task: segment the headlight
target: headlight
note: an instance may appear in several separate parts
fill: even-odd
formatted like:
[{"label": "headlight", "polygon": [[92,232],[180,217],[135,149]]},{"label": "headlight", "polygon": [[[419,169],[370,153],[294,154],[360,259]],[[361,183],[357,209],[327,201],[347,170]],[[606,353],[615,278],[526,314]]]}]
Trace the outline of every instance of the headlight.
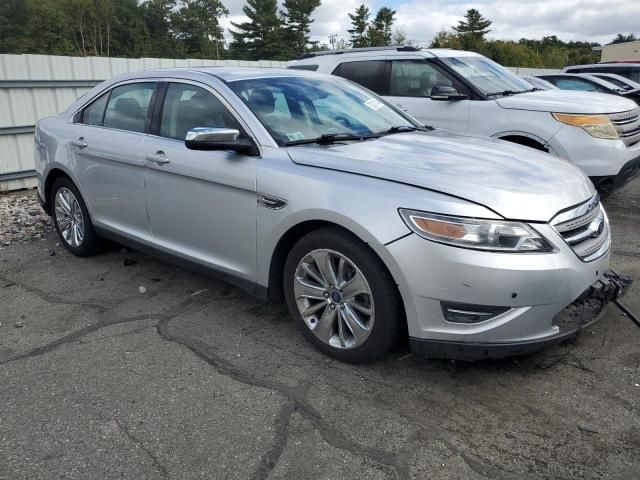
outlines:
[{"label": "headlight", "polygon": [[539,234],[526,224],[518,222],[467,218],[442,215],[403,209],[398,210],[409,228],[423,238],[437,242],[459,247],[492,251],[511,252],[547,252],[553,250],[552,246]]},{"label": "headlight", "polygon": [[604,115],[577,115],[553,113],[553,117],[560,122],[570,125],[580,127],[592,136],[596,138],[609,139],[618,139],[619,137],[615,128],[608,117]]}]

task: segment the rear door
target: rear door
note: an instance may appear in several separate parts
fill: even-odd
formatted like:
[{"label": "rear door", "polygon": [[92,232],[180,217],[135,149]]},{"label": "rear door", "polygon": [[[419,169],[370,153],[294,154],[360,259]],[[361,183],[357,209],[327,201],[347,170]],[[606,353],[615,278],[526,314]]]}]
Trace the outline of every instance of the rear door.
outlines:
[{"label": "rear door", "polygon": [[389,91],[387,100],[401,108],[405,108],[410,114],[426,125],[462,131],[467,131],[469,127],[469,118],[470,100],[439,100],[435,101],[430,98],[433,87],[438,86],[454,87],[458,92],[469,96],[470,92],[465,87],[443,70],[421,57],[400,59],[393,57],[390,61]]},{"label": "rear door", "polygon": [[93,222],[98,226],[130,238],[149,240],[150,236],[144,194],[144,173],[145,163],[141,154],[141,148],[149,123],[149,111],[156,83],[147,81],[137,81],[119,85],[103,94],[75,115],[69,149],[73,168],[84,197],[89,205]]},{"label": "rear door", "polygon": [[143,143],[143,154],[147,167],[145,182],[146,203],[155,248],[228,274],[229,282],[238,279],[248,282],[255,281],[256,247],[256,213],[257,209],[256,176],[258,157],[227,151],[198,151],[186,149],[184,141],[187,130],[197,127],[222,127],[239,129],[244,136],[246,130],[223,99],[208,86],[184,80],[164,84],[155,112],[151,135]]}]

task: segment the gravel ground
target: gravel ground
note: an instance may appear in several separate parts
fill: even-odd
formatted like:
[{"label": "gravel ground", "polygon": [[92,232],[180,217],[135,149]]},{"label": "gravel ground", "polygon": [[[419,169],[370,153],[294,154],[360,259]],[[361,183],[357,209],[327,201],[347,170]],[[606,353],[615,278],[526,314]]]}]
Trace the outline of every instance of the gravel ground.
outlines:
[{"label": "gravel ground", "polygon": [[0,247],[5,247],[14,244],[23,244],[31,242],[38,239],[43,239],[47,233],[53,230],[53,221],[41,208],[36,198],[35,190],[26,190],[13,193],[0,195]]}]

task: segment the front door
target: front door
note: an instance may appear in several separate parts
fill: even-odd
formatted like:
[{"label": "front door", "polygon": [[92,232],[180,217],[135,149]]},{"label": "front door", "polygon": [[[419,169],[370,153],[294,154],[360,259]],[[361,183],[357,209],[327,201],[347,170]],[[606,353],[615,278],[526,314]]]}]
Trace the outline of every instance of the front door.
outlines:
[{"label": "front door", "polygon": [[461,131],[467,131],[469,127],[469,116],[470,100],[430,100],[431,91],[434,86],[447,86],[456,88],[458,92],[468,94],[465,88],[447,74],[422,58],[408,59],[391,60],[391,64],[389,84],[389,93],[386,99],[391,103],[406,111],[425,125]]},{"label": "front door", "polygon": [[257,207],[256,184],[257,157],[229,151],[198,151],[186,149],[184,141],[187,130],[197,127],[228,127],[244,131],[234,116],[218,97],[206,88],[189,83],[168,83],[161,110],[156,114],[160,120],[158,131],[143,142],[143,154],[147,164],[145,187],[147,210],[155,248],[228,274],[231,281],[235,278],[251,282],[255,281],[256,247],[256,215]]}]

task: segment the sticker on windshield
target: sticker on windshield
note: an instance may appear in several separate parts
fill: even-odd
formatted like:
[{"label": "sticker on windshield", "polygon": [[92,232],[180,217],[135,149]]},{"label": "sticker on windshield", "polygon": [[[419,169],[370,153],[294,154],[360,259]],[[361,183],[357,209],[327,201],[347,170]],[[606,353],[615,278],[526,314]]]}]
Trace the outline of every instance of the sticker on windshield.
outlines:
[{"label": "sticker on windshield", "polygon": [[383,107],[383,104],[379,101],[373,98],[371,98],[365,102],[364,101],[364,105],[373,110],[376,111]]},{"label": "sticker on windshield", "polygon": [[289,140],[289,141],[293,141],[304,140],[305,138],[304,134],[303,133],[298,131],[298,132],[287,133],[286,135]]}]

